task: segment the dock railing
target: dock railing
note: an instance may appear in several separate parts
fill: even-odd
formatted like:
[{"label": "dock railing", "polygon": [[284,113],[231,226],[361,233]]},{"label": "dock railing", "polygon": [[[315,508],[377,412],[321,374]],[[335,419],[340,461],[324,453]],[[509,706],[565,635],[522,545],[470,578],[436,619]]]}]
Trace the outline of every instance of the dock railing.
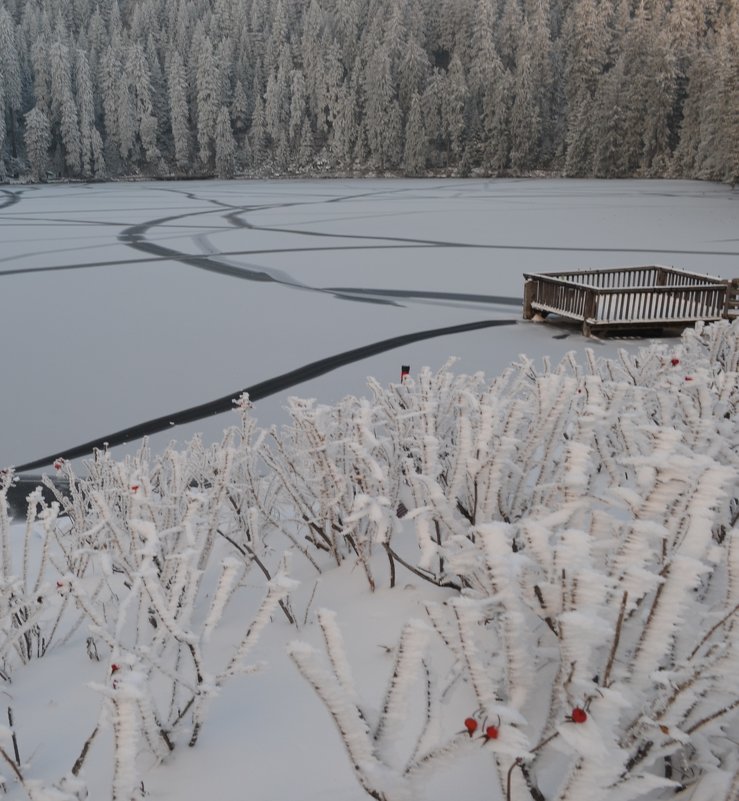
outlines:
[{"label": "dock railing", "polygon": [[583,271],[567,271],[543,274],[525,274],[524,318],[531,319],[538,313],[544,315],[551,313],[581,322],[586,336],[594,329],[682,326],[700,321],[714,321],[724,317],[739,316],[739,280],[733,282],[663,266],[647,266]]}]

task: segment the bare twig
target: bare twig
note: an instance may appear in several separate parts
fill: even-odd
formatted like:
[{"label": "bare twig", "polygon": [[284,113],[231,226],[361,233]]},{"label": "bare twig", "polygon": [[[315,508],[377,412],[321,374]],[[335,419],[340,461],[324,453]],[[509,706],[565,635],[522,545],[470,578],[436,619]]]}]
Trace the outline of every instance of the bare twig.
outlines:
[{"label": "bare twig", "polygon": [[77,777],[83,765],[92,744],[99,730],[99,726],[97,724],[86,740],[80,753],[72,768],[72,775]]},{"label": "bare twig", "polygon": [[534,753],[540,750],[559,735],[559,731],[555,731],[555,732],[540,742],[534,747],[530,751],[530,753]]},{"label": "bare twig", "polygon": [[518,759],[512,763],[507,773],[506,790],[506,801],[511,801],[512,797],[511,795],[512,775],[514,770],[517,765],[519,760]]},{"label": "bare twig", "polygon": [[515,762],[520,768],[526,784],[533,801],[546,801],[544,796],[540,789],[536,785],[533,780],[530,772],[526,764],[519,758]]},{"label": "bare twig", "polygon": [[451,581],[446,582],[442,582],[430,572],[424,572],[420,569],[414,567],[407,562],[395,552],[390,545],[386,543],[385,547],[389,555],[390,555],[407,569],[419,577],[437,586],[458,590],[457,591],[461,590],[461,586]]},{"label": "bare twig", "polygon": [[21,783],[25,785],[24,778],[21,772],[19,767],[7,753],[4,748],[0,745],[0,754],[11,768],[13,772]]},{"label": "bare twig", "polygon": [[318,583],[318,579],[315,580],[311,595],[306,606],[304,617],[303,625],[307,625],[308,617],[309,610],[313,602],[317,589]]},{"label": "bare twig", "polygon": [[[242,546],[226,534],[221,529],[217,529],[217,533],[225,539],[245,557],[250,557],[269,581],[272,577],[269,571],[251,546],[246,545]],[[296,622],[289,608],[284,600],[280,600],[279,605],[288,621],[291,625],[295,625]]]},{"label": "bare twig", "polygon": [[650,752],[654,744],[651,740],[643,743],[639,746],[636,752],[626,763],[624,772],[627,774],[632,771],[635,766],[645,759]]},{"label": "bare twig", "polygon": [[195,696],[192,696],[187,703],[179,713],[172,724],[171,728],[174,728],[186,715],[193,705],[195,700]]},{"label": "bare twig", "polygon": [[393,556],[389,548],[388,542],[384,544],[390,567],[390,588],[394,588],[396,583],[396,575],[395,564]]},{"label": "bare twig", "polygon": [[709,716],[705,717],[686,729],[686,734],[691,734],[708,723],[726,714],[739,706],[739,698],[732,703],[718,710]]},{"label": "bare twig", "polygon": [[12,708],[8,706],[7,712],[8,720],[11,733],[11,737],[13,745],[15,760],[17,765],[20,766],[21,762],[16,732],[14,728],[14,721]]},{"label": "bare twig", "polygon": [[614,662],[621,636],[627,603],[628,597],[628,593],[626,590],[623,595],[613,641],[606,666],[603,677],[602,685],[605,687],[609,686],[610,675]]},{"label": "bare twig", "polygon": [[[543,618],[544,621],[557,638],[560,636],[558,628],[555,621],[548,615]],[[541,608],[545,610],[546,606],[542,591],[539,585],[534,585],[534,591]]]},{"label": "bare twig", "polygon": [[716,630],[730,619],[734,615],[739,611],[739,603],[712,627],[695,647],[687,659],[691,660],[695,656],[699,649],[703,646]]}]

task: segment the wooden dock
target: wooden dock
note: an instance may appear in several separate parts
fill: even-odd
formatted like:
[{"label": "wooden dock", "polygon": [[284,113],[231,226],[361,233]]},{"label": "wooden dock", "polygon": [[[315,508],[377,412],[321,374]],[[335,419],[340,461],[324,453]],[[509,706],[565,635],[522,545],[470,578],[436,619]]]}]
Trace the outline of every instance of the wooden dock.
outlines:
[{"label": "wooden dock", "polygon": [[640,266],[538,274],[525,274],[523,317],[527,319],[552,314],[581,323],[583,334],[616,330],[684,328],[700,321],[708,322],[739,317],[739,279],[726,280],[665,266]]}]

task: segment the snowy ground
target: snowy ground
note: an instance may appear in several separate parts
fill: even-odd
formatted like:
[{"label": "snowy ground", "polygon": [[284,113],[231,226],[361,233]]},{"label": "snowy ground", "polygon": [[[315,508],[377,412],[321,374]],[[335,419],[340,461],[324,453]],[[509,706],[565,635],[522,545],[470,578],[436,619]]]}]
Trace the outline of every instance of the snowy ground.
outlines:
[{"label": "snowy ground", "polygon": [[[75,186],[15,187],[0,190],[0,315],[5,329],[4,384],[14,389],[0,393],[0,465],[18,464],[147,419],[198,404],[335,353],[395,335],[483,319],[519,319],[523,272],[661,262],[726,278],[738,275],[739,196],[726,187],[694,182],[642,181],[364,181],[319,181],[158,183]],[[172,758],[145,775],[145,796],[156,800],[359,801],[367,797],[357,784],[331,718],[285,654],[285,644],[296,637],[319,644],[313,613],[320,607],[338,608],[358,686],[369,707],[379,708],[398,633],[406,619],[423,616],[423,601],[448,595],[403,573],[399,588],[371,594],[350,564],[322,576],[317,586],[303,563],[295,570],[302,583],[292,601],[301,629],[297,632],[277,614],[249,661],[267,660],[268,670],[232,680],[214,701],[196,748],[180,743]],[[602,357],[643,343],[628,340],[587,342],[576,330],[519,322],[514,326],[429,340],[353,364],[257,403],[255,413],[261,426],[284,422],[288,395],[311,396],[330,404],[347,394],[363,394],[367,374],[385,384],[398,381],[400,364],[441,366],[449,356],[459,356],[456,372],[497,374],[521,353],[557,360],[567,352],[591,347]],[[85,682],[109,682],[109,663],[81,660],[79,636],[76,649],[58,649],[22,668],[2,690],[16,714],[16,730],[27,777],[56,778],[67,772],[96,721],[101,698]],[[475,753],[437,774],[423,801],[485,796],[495,777],[494,762]],[[85,769],[93,801],[110,797],[112,734],[103,732]],[[179,442],[202,430],[213,440],[237,418],[224,415],[172,431]],[[244,622],[231,609],[214,653]],[[24,797],[3,763],[9,798]],[[388,290],[387,303],[367,302],[366,290]],[[453,292],[481,297],[462,301],[442,297]],[[0,727],[2,746],[10,750],[9,731]],[[171,437],[159,434],[152,442],[156,451]],[[449,735],[462,724],[448,719]],[[412,295],[439,292],[437,299]]]},{"label": "snowy ground", "polygon": [[[520,318],[520,306],[489,301],[521,297],[524,271],[661,263],[730,278],[737,274],[738,195],[725,186],[683,181],[447,180],[309,181],[158,183],[13,187],[0,190],[0,315],[5,333],[4,377],[15,389],[0,396],[0,465],[19,464],[52,454],[145,420],[203,403],[323,357],[395,335],[488,318]],[[496,373],[520,353],[560,355],[586,345],[578,333],[557,341],[550,329],[524,325],[424,342],[361,362],[259,403],[255,413],[264,425],[284,420],[281,410],[288,395],[315,396],[326,402],[364,391],[364,377],[374,374],[383,384],[397,379],[401,363],[439,367],[451,354],[462,358],[457,370]],[[476,301],[392,296],[390,305],[335,296],[327,287],[485,296]],[[216,439],[229,421],[220,417],[171,432],[181,442],[199,430]],[[613,353],[622,342],[599,346],[598,353]],[[153,444],[160,448],[170,437],[162,434]]]}]

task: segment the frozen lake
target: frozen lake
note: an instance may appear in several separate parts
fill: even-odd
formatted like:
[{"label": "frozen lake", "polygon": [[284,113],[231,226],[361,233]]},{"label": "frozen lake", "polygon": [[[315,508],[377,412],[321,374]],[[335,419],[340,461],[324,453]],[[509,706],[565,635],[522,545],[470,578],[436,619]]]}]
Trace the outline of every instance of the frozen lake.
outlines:
[{"label": "frozen lake", "polygon": [[[558,356],[590,346],[606,356],[634,341],[588,342],[576,333],[520,321],[523,272],[661,263],[722,277],[739,277],[739,193],[726,186],[684,181],[464,180],[358,180],[161,182],[0,188],[0,317],[3,334],[3,390],[0,394],[0,466],[21,464],[138,423],[226,395],[320,359],[390,337],[488,319],[516,319],[516,325],[426,340],[359,361],[258,402],[254,410],[262,425],[286,420],[282,408],[288,395],[312,396],[329,403],[346,394],[362,394],[367,374],[385,383],[398,380],[401,363],[439,368],[449,356],[459,356],[458,371],[496,373],[521,354]],[[155,449],[171,438],[184,440],[201,430],[211,439],[237,418],[225,413],[154,437]]]}]

